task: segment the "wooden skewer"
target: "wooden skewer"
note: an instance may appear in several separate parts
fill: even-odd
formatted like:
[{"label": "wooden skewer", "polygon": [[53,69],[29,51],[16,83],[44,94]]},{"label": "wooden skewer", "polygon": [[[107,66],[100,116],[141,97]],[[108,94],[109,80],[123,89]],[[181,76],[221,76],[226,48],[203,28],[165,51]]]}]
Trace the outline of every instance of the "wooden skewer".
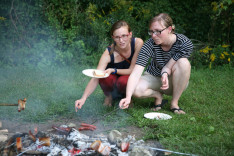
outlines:
[{"label": "wooden skewer", "polygon": [[20,112],[20,111],[25,109],[26,104],[26,100],[27,100],[25,97],[24,99],[20,99],[18,100],[18,104],[12,104],[4,103],[0,103],[0,106],[18,106],[18,112]]},{"label": "wooden skewer", "polygon": [[0,103],[0,106],[18,106],[18,104],[10,104],[4,103]]}]

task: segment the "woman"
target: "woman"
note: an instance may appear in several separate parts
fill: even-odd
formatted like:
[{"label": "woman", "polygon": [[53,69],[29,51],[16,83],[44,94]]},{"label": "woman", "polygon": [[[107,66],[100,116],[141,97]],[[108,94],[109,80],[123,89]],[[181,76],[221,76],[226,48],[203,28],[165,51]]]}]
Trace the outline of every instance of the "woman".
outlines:
[{"label": "woman", "polygon": [[[174,27],[173,22],[171,18],[168,14],[164,13],[160,13],[150,21],[149,32],[148,32],[151,37],[149,40],[145,42],[141,50],[137,59],[136,64],[129,78],[127,85],[126,97],[120,101],[119,106],[123,109],[128,108],[132,95],[139,97],[151,97],[155,98],[155,103],[154,110],[156,111],[160,110],[165,103],[162,101],[163,97],[163,94],[172,95],[171,105],[170,107],[172,112],[179,114],[185,114],[185,112],[179,107],[178,102],[183,92],[186,88],[188,84],[190,76],[190,72],[191,68],[188,58],[191,55],[193,48],[192,42],[185,36],[181,34],[174,33]],[[147,64],[151,57],[151,62],[142,76],[143,71]]]},{"label": "woman", "polygon": [[100,79],[96,78],[92,78],[89,82],[85,90],[81,99],[75,101],[75,109],[81,109],[89,95],[95,90],[99,83],[105,95],[104,105],[108,106],[112,106],[112,92],[116,89],[119,94],[125,94],[126,90],[126,86],[129,76],[133,69],[135,65],[136,60],[143,43],[142,39],[132,37],[131,29],[127,22],[121,20],[114,23],[111,29],[111,33],[114,43],[105,50],[100,59],[97,68],[98,70],[102,70],[110,75],[106,78],[102,78]]}]

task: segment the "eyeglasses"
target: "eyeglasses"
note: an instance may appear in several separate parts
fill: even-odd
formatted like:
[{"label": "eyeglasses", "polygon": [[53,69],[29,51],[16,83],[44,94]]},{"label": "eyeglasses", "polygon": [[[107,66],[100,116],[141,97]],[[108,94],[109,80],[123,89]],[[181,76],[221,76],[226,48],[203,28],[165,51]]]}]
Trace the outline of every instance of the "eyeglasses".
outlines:
[{"label": "eyeglasses", "polygon": [[163,31],[169,27],[167,27],[162,30],[158,31],[149,30],[148,33],[148,34],[152,36],[153,34],[156,35],[160,35],[162,32]]},{"label": "eyeglasses", "polygon": [[122,40],[127,40],[129,35],[130,34],[124,34],[120,36],[112,36],[115,41],[119,41],[122,37]]}]

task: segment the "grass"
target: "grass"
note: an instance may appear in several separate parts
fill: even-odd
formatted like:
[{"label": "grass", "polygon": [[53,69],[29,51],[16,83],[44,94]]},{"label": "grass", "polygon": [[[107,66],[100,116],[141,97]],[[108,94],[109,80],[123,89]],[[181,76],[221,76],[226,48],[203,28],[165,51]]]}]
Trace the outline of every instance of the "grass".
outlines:
[{"label": "grass", "polygon": [[[234,85],[233,79],[234,75],[233,68],[222,67],[215,70],[203,69],[193,69],[191,75],[189,86],[182,96],[179,102],[181,107],[186,111],[187,115],[176,115],[169,111],[170,106],[168,103],[161,112],[171,115],[172,119],[163,121],[157,120],[150,120],[143,118],[144,113],[149,112],[153,104],[153,99],[135,99],[133,108],[116,113],[114,113],[105,120],[104,124],[108,125],[108,123],[118,119],[120,127],[126,124],[132,124],[142,128],[145,133],[144,140],[153,139],[157,139],[166,149],[186,153],[190,153],[198,155],[233,155],[234,125],[233,115],[234,109],[233,101],[234,97],[233,91]],[[77,120],[82,120],[88,117],[93,118],[113,110],[115,108],[106,108],[102,106],[104,96],[99,86],[96,90],[87,100],[82,109],[75,113],[74,106],[74,101],[82,96],[84,90],[89,80],[89,78],[81,74],[81,71],[86,68],[81,66],[74,68],[69,67],[59,68],[43,68],[39,69],[25,68],[8,68],[0,69],[0,103],[16,103],[19,98],[27,97],[27,105],[25,110],[18,113],[16,107],[8,107],[0,106],[0,120],[4,119],[37,123],[38,122],[46,122],[51,119],[57,119],[58,117],[71,118],[77,118]],[[170,102],[171,96],[164,96]],[[130,113],[130,117],[123,113]]]},{"label": "grass", "polygon": [[[135,108],[128,112],[134,116],[134,120],[130,120],[136,125],[143,128],[147,133],[144,139],[159,139],[160,143],[164,145],[164,147],[171,150],[200,155],[215,155],[220,156],[233,155],[234,135],[233,131],[234,129],[234,122],[233,117],[234,107],[233,103],[234,97],[234,85],[233,78],[234,74],[233,69],[224,68],[220,68],[215,70],[203,69],[197,70],[193,69],[192,72],[189,86],[182,96],[179,102],[181,107],[188,113],[185,115],[176,115],[169,111],[171,105],[168,105],[160,112],[169,114],[173,117],[171,120],[161,121],[142,119],[142,117],[149,109],[153,105],[153,100],[137,100],[135,103]],[[171,97],[164,97],[167,99],[171,100]]]}]

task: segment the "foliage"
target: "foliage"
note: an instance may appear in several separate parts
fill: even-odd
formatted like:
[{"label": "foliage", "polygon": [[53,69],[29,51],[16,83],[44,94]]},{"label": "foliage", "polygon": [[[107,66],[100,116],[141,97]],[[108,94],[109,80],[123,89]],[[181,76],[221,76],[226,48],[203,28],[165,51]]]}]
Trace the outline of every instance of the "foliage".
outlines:
[{"label": "foliage", "polygon": [[192,54],[191,61],[192,66],[200,67],[205,66],[211,68],[209,69],[219,66],[228,65],[231,67],[233,67],[234,65],[233,61],[234,57],[234,53],[233,50],[230,45],[222,44],[224,45],[210,46],[206,46],[206,47],[199,50],[197,50]]},{"label": "foliage", "polygon": [[[147,34],[148,24],[152,17],[161,12],[169,13],[175,24],[177,33],[182,33],[192,39],[198,40],[209,45],[221,45],[224,43],[230,45],[230,51],[233,47],[233,42],[231,38],[233,25],[233,4],[232,0],[205,0],[189,1],[173,0],[155,1],[151,0],[147,1],[135,0],[112,0],[108,1],[102,0],[37,0],[28,1],[26,0],[12,0],[10,1],[4,0],[0,2],[0,29],[1,33],[0,40],[0,49],[1,53],[0,60],[0,64],[13,66],[20,65],[32,65],[36,66],[51,65],[73,65],[83,63],[88,64],[92,66],[97,64],[101,55],[107,46],[112,43],[110,32],[111,25],[118,20],[122,19],[127,21],[130,25],[133,31],[133,35],[141,38],[146,41],[149,37]],[[193,59],[194,62],[203,62],[203,55],[195,51]]]}]

